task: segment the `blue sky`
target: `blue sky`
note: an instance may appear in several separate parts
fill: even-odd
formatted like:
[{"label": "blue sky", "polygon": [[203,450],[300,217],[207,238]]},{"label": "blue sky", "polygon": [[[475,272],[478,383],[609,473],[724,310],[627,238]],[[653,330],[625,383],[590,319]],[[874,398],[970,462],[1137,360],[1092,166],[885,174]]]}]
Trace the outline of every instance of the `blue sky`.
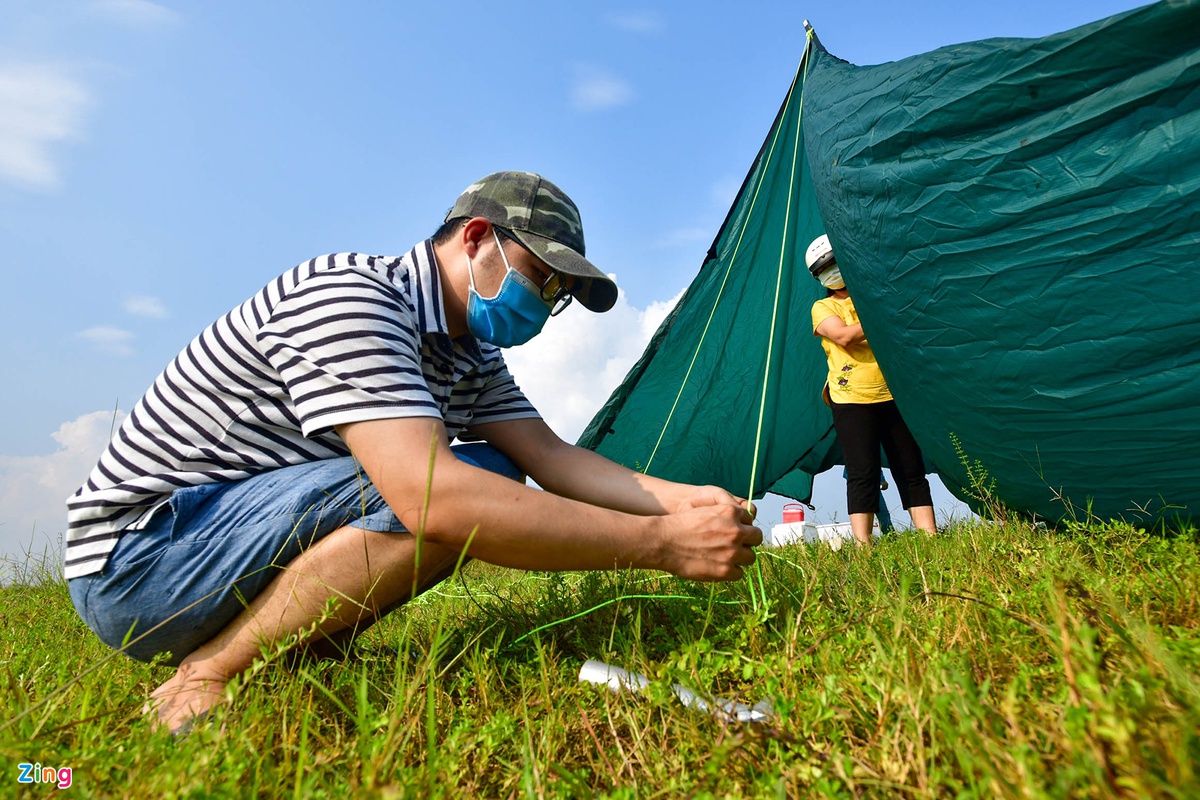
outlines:
[{"label": "blue sky", "polygon": [[[159,371],[199,330],[283,270],[314,255],[345,250],[396,255],[431,233],[457,194],[472,180],[500,168],[539,171],[571,193],[582,211],[591,260],[616,276],[623,293],[616,309],[600,317],[577,307],[551,322],[546,336],[512,352],[510,362],[522,385],[563,437],[573,440],[637,357],[671,303],[690,282],[773,118],[801,56],[807,17],[830,52],[856,64],[883,63],[963,41],[1005,36],[1043,36],[1143,4],[1118,0],[841,2],[454,2],[151,2],[147,0],[6,0],[0,7],[0,237],[5,290],[0,295],[0,363],[6,377],[0,403],[0,556],[58,540],[64,498],[83,480],[107,437],[115,413],[127,412]],[[840,482],[819,478],[814,499],[822,520],[845,512]],[[937,503],[943,514],[965,511],[941,489]],[[764,521],[778,520],[777,507],[764,506]]]}]

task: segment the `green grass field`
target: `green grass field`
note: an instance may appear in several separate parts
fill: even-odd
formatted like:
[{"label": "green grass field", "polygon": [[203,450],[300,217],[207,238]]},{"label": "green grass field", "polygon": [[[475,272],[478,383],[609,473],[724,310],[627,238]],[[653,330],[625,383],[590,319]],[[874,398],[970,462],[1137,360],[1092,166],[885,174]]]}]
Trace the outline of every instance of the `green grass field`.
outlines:
[{"label": "green grass field", "polygon": [[[760,552],[761,579],[711,587],[650,573],[520,573],[477,563],[364,634],[343,661],[298,660],[273,653],[227,691],[228,704],[185,739],[153,731],[140,712],[144,698],[170,671],[111,655],[77,619],[62,581],[42,576],[0,590],[0,796],[44,796],[56,791],[51,784],[18,784],[20,762],[72,770],[72,794],[101,797],[1155,797],[1200,797],[1200,540],[1195,531],[1159,536],[1114,523],[1050,532],[1021,523],[961,522],[934,539],[911,533],[889,536],[870,553],[802,544]],[[771,697],[776,715],[769,724],[732,723],[681,705],[670,684],[749,703]],[[641,693],[612,693],[576,679],[586,659],[598,659],[648,675],[654,683]]]}]

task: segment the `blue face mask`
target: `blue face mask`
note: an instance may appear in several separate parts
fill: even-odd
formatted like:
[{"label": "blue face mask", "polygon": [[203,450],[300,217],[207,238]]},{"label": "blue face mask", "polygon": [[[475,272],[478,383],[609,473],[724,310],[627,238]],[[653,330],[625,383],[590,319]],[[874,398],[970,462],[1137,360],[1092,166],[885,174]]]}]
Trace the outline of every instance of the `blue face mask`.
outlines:
[{"label": "blue face mask", "polygon": [[552,310],[541,298],[540,289],[530,280],[510,267],[499,237],[493,228],[493,234],[506,267],[506,274],[496,295],[491,298],[482,298],[476,291],[470,257],[467,261],[470,283],[467,304],[467,321],[469,332],[478,339],[502,347],[510,347],[526,343],[540,332]]}]

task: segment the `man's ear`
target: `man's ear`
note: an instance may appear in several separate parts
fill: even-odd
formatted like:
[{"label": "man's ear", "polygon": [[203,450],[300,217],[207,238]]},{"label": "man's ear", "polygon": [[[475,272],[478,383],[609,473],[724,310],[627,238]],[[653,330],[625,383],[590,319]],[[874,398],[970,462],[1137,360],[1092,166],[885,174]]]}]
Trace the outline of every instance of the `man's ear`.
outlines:
[{"label": "man's ear", "polygon": [[460,234],[463,248],[467,256],[473,259],[477,257],[480,246],[486,241],[490,241],[492,226],[489,220],[483,217],[475,217],[468,220],[464,224]]}]

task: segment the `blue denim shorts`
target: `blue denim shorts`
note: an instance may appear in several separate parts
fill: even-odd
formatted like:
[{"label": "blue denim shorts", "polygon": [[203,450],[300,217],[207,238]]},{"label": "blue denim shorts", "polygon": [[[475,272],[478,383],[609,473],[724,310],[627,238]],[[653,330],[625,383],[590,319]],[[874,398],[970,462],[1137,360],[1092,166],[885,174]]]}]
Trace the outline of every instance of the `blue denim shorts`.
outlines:
[{"label": "blue denim shorts", "polygon": [[[241,481],[209,484],[177,490],[142,530],[124,532],[102,571],[69,580],[69,591],[78,613],[103,642],[135,659],[147,662],[166,652],[164,663],[172,665],[215,636],[301,552],[331,532],[345,526],[380,532],[407,532],[354,459],[345,457],[269,471]],[[469,443],[451,447],[458,459],[516,480],[524,480],[520,471],[504,454],[484,443]]]}]

